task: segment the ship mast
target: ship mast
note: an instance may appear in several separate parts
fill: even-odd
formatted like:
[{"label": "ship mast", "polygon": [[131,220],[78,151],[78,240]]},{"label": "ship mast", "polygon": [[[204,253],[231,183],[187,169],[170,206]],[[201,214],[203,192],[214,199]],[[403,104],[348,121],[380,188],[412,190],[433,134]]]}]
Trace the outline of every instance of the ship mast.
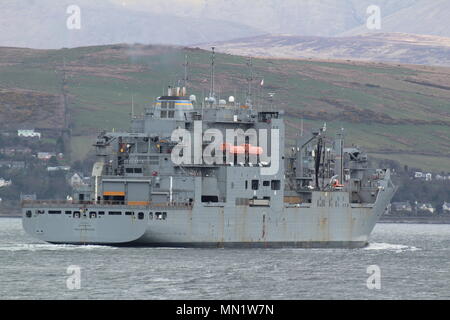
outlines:
[{"label": "ship mast", "polygon": [[247,65],[249,68],[249,75],[247,78],[248,85],[246,101],[246,105],[251,106],[252,104],[252,83],[254,79],[253,72],[253,66],[252,59],[250,56],[247,63]]},{"label": "ship mast", "polygon": [[188,84],[188,68],[189,64],[188,61],[188,57],[189,56],[185,55],[185,62],[183,66],[184,66],[184,86],[187,90]]},{"label": "ship mast", "polygon": [[209,102],[212,104],[215,97],[214,77],[215,69],[215,47],[212,47],[211,62],[211,83],[209,97]]}]

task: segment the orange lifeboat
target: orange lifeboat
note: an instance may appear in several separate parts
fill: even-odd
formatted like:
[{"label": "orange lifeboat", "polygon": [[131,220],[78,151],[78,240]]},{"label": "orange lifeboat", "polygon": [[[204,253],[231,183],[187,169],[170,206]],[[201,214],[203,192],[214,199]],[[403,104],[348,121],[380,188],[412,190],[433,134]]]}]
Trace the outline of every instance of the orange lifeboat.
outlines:
[{"label": "orange lifeboat", "polygon": [[238,146],[233,146],[228,143],[225,143],[221,145],[220,149],[221,151],[225,151],[225,150],[232,154],[243,154],[260,155],[263,153],[263,149],[261,147],[253,146],[250,144],[245,144]]},{"label": "orange lifeboat", "polygon": [[242,145],[244,146],[246,153],[253,155],[262,155],[263,151],[263,148],[255,146],[253,146],[250,144],[246,144]]},{"label": "orange lifeboat", "polygon": [[335,189],[341,189],[345,186],[344,185],[339,183],[339,179],[338,181],[337,179],[333,181],[332,186]]}]

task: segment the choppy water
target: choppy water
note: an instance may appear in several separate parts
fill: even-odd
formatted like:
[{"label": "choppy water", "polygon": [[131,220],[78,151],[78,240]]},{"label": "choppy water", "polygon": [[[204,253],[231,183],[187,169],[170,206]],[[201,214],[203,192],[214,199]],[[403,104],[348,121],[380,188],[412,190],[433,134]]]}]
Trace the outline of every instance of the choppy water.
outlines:
[{"label": "choppy water", "polygon": [[[0,297],[7,299],[450,299],[450,225],[379,224],[375,228],[370,246],[363,249],[243,249],[239,250],[217,249],[120,248],[97,246],[52,245],[39,242],[29,237],[22,229],[20,219],[0,218]],[[69,276],[66,269],[73,264],[81,268],[81,289],[69,290],[66,283]],[[379,266],[381,273],[381,289],[368,289],[366,283],[369,275],[366,268],[371,265]]]}]

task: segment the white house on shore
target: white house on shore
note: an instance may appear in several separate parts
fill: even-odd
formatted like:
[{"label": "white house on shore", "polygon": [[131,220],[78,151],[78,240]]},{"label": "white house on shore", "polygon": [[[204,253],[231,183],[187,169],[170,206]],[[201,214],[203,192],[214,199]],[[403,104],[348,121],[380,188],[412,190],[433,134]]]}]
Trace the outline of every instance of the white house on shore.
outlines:
[{"label": "white house on shore", "polygon": [[85,181],[82,175],[83,174],[75,173],[69,177],[69,181],[68,181],[71,187],[77,187],[86,185]]},{"label": "white house on shore", "polygon": [[435,211],[435,209],[431,204],[427,203],[418,203],[416,206],[417,211],[431,213],[432,215]]},{"label": "white house on shore", "polygon": [[2,178],[0,178],[0,188],[5,187],[7,187],[11,185],[12,183],[12,181],[10,180],[6,180]]},{"label": "white house on shore", "polygon": [[51,159],[51,158],[56,156],[56,153],[52,152],[39,152],[37,153],[37,157],[39,160],[43,160],[47,161]]},{"label": "white house on shore", "polygon": [[442,207],[444,213],[449,213],[450,215],[450,203],[444,202],[444,203]]},{"label": "white house on shore", "polygon": [[22,129],[17,131],[17,135],[20,137],[32,138],[37,137],[40,139],[41,137],[41,133],[34,131],[34,129],[31,130],[27,129]]}]

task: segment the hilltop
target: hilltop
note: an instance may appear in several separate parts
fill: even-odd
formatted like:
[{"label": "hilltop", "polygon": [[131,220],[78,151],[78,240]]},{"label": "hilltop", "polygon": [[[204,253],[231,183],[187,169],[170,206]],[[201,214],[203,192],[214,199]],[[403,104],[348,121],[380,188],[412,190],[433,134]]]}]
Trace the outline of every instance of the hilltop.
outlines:
[{"label": "hilltop", "polygon": [[[0,5],[0,46],[28,47],[45,49],[49,48],[74,47],[115,43],[171,44],[186,45],[214,42],[265,34],[290,34],[298,36],[321,36],[325,37],[350,36],[368,33],[366,22],[368,17],[367,8],[372,5],[380,6],[382,20],[380,32],[385,33],[399,32],[450,37],[450,24],[444,22],[450,21],[450,2],[446,0],[350,0],[323,0],[319,1],[303,0],[164,0],[76,0],[1,0]],[[70,30],[65,26],[70,14],[66,13],[69,5],[77,5],[81,11],[81,29]]]},{"label": "hilltop", "polygon": [[[366,62],[327,60],[274,59],[262,58],[253,60],[256,77],[254,96],[258,101],[269,92],[276,93],[274,99],[278,107],[287,111],[288,138],[293,138],[298,132],[303,117],[305,130],[322,125],[325,120],[330,132],[345,127],[348,141],[362,146],[377,158],[398,160],[403,164],[438,171],[450,171],[450,68]],[[208,91],[209,68],[209,52],[200,49],[171,46],[116,45],[54,50],[43,50],[0,48],[0,121],[12,128],[24,127],[24,118],[10,117],[11,112],[23,113],[23,109],[40,109],[42,113],[31,112],[28,119],[34,127],[60,126],[71,130],[71,142],[72,160],[83,158],[91,147],[94,138],[101,129],[128,129],[132,95],[135,103],[135,112],[139,113],[164,91],[167,85],[174,85],[183,75],[184,55],[189,55],[190,90],[200,98]],[[217,84],[221,97],[236,95],[239,101],[243,101],[247,74],[245,57],[223,54],[217,54]],[[61,103],[63,89],[68,99],[66,112],[70,114],[65,123]],[[264,88],[258,85],[264,77]]]},{"label": "hilltop", "polygon": [[[375,61],[390,62],[394,63],[450,66],[450,38],[433,36],[397,33],[367,33],[362,35],[339,37],[324,37],[268,34],[219,42],[213,42],[221,52],[238,55],[248,55],[264,57],[291,58],[338,59],[344,60]],[[205,44],[199,46],[206,49],[210,48],[212,44]]]}]

